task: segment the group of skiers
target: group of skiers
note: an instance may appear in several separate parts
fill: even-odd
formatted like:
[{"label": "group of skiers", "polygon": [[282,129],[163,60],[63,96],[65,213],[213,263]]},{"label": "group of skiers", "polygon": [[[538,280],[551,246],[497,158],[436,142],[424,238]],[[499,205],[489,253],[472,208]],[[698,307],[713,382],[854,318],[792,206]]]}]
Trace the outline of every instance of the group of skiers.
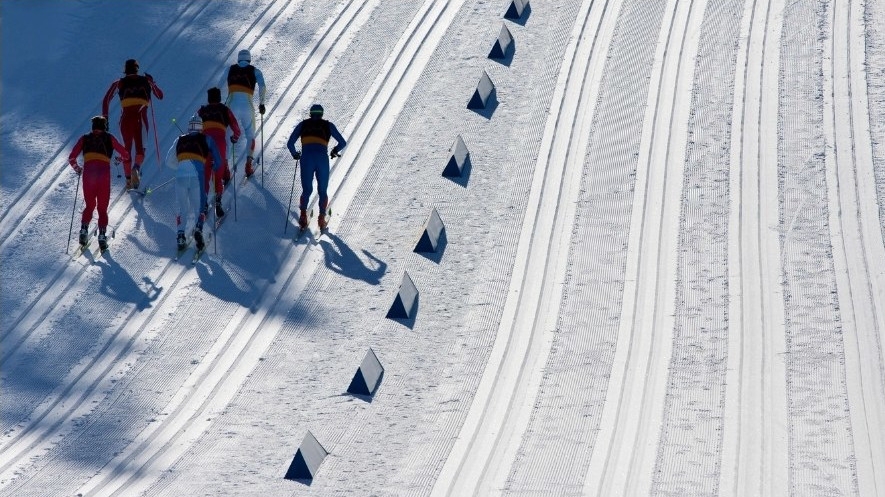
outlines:
[{"label": "group of skiers", "polygon": [[[208,198],[210,189],[214,189],[216,218],[223,218],[222,193],[236,171],[236,163],[228,165],[226,137],[229,129],[233,149],[243,134],[246,139],[245,175],[250,178],[255,172],[255,121],[254,96],[257,85],[259,97],[258,113],[265,114],[266,86],[262,72],[251,64],[251,53],[245,49],[239,51],[236,64],[230,65],[223,79],[228,91],[226,103],[221,103],[221,88],[214,87],[207,90],[207,104],[201,106],[189,120],[187,132],[177,137],[166,155],[165,164],[175,172],[176,200],[176,241],[180,251],[187,246],[186,226],[189,213],[194,213],[193,238],[199,252],[204,249],[205,243],[202,231],[208,215]],[[115,151],[118,155],[117,162],[122,161],[128,190],[139,188],[145,155],[144,136],[149,130],[147,111],[152,102],[152,94],[162,101],[163,93],[150,74],[139,75],[139,63],[133,58],[124,63],[124,76],[112,83],[104,96],[101,115],[92,118],[91,132],[80,137],[69,156],[69,164],[82,179],[85,207],[82,214],[79,244],[85,247],[89,238],[89,228],[94,209],[98,208],[98,242],[101,251],[107,250],[108,207],[110,198],[111,175],[110,164]],[[318,225],[322,231],[327,226],[329,158],[337,158],[347,143],[333,123],[323,119],[323,106],[316,104],[310,107],[310,117],[297,124],[288,140],[287,147],[293,158],[301,164],[301,185],[299,227],[303,230],[308,226],[307,205],[313,190],[313,177],[317,179],[319,202]],[[120,129],[123,145],[109,132],[108,115],[110,103],[115,93],[119,96],[121,106]],[[334,137],[338,144],[328,153],[328,143]],[[300,138],[303,148],[298,150],[296,143]],[[77,161],[82,153],[83,166]]]}]

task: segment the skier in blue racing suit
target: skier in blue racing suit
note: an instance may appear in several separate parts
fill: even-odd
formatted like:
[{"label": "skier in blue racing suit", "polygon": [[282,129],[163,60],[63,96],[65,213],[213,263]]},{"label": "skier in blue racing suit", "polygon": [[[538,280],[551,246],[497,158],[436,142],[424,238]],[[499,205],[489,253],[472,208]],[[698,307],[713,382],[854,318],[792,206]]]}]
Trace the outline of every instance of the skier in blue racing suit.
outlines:
[{"label": "skier in blue racing suit", "polygon": [[[329,159],[338,157],[347,144],[334,124],[322,118],[324,108],[320,105],[316,104],[310,107],[310,118],[302,121],[294,129],[286,145],[295,160],[301,160],[301,175],[302,193],[299,206],[300,210],[299,225],[302,229],[306,229],[308,222],[306,207],[313,190],[313,177],[316,176],[319,199],[319,210],[318,225],[321,230],[325,229],[327,225],[326,215],[329,201],[327,192],[330,172]],[[330,138],[334,138],[337,143],[327,157],[328,145]],[[302,145],[302,152],[298,151],[295,144],[300,137]]]}]

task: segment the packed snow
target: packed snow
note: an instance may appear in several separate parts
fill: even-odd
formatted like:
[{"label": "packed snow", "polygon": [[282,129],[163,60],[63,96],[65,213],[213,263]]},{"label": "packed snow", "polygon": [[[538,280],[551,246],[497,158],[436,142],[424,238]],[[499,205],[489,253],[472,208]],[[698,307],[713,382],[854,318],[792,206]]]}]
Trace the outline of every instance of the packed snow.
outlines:
[{"label": "packed snow", "polygon": [[[0,17],[0,495],[576,495],[885,496],[885,6],[880,2],[808,0],[255,0],[249,1],[3,0]],[[244,182],[245,139],[233,147],[237,174],[223,197],[227,215],[198,261],[192,246],[176,260],[176,193],[164,154],[244,47],[267,81],[266,114],[256,113],[258,173]],[[76,251],[83,192],[67,157],[130,58],[166,93],[150,107],[141,195],[125,191],[121,165],[111,163],[110,250]],[[317,102],[349,142],[342,157],[331,161],[329,231],[318,231],[316,194],[310,229],[298,237],[297,207],[302,185],[285,141]],[[435,208],[444,227],[431,252],[414,251]],[[442,175],[460,138],[469,151],[458,176]],[[120,102],[110,108],[110,131],[120,139]],[[372,394],[347,392],[357,372]],[[503,57],[489,57],[497,40],[505,45],[513,40]],[[403,301],[406,317],[387,317],[396,303]],[[469,110],[476,91],[486,105]]]}]

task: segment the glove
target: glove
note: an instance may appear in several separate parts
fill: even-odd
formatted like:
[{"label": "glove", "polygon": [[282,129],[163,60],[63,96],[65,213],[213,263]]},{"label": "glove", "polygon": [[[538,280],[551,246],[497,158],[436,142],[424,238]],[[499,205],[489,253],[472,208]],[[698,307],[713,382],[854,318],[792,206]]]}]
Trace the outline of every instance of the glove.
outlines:
[{"label": "glove", "polygon": [[74,168],[75,172],[79,177],[82,173],[82,167],[78,165],[75,165]]},{"label": "glove", "polygon": [[258,111],[259,109],[259,114],[263,115],[264,113],[265,115],[265,109],[266,111],[264,104],[259,104]]},{"label": "glove", "polygon": [[334,146],[330,153],[330,158],[336,158],[340,156],[341,155],[337,146]]},{"label": "glove", "polygon": [[79,165],[75,159],[69,159],[69,164],[74,170],[78,175],[80,175],[82,171],[82,169]]},{"label": "glove", "polygon": [[301,157],[301,153],[297,151],[292,154],[293,159],[298,160],[300,160]]},{"label": "glove", "polygon": [[234,144],[238,142],[239,136],[235,136],[233,134],[230,138],[231,143]]},{"label": "glove", "polygon": [[153,77],[148,73],[145,73],[145,77],[150,81],[153,81]]}]

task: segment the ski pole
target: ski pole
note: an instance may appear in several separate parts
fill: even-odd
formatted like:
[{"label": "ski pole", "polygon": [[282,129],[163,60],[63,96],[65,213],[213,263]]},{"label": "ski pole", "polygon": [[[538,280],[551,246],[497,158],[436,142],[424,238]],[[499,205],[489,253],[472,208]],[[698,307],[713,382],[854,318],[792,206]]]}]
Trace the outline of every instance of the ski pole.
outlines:
[{"label": "ski pole", "polygon": [[293,199],[295,182],[296,182],[297,174],[298,167],[300,160],[296,160],[295,171],[293,175],[293,180],[291,189],[290,194],[290,199],[288,205],[285,223],[284,230],[284,235],[287,231],[291,210],[291,204]]},{"label": "ski pole", "polygon": [[154,191],[159,189],[172,182],[175,178],[174,177],[169,179],[157,186],[152,188],[147,188],[145,192],[145,196],[153,192]]},{"label": "ski pole", "polygon": [[69,254],[70,242],[72,235],[72,231],[74,219],[77,203],[79,190],[80,188],[80,182],[81,174],[77,174],[77,183],[75,189],[75,196],[74,203],[72,209],[72,213],[70,225],[68,243],[66,249],[66,254]]},{"label": "ski pole", "polygon": [[175,118],[172,118],[171,120],[172,122],[178,129],[182,134],[185,134],[184,130],[179,126]]},{"label": "ski pole", "polygon": [[232,182],[233,186],[234,202],[234,213],[235,217],[234,220],[237,221],[237,180],[235,176],[236,168],[235,148],[235,144],[232,144],[231,150],[232,158],[232,162],[234,165],[234,176]]},{"label": "ski pole", "polygon": [[260,163],[262,174],[262,189],[264,186],[264,174],[263,165],[264,163],[263,158],[264,144],[263,121],[263,114],[260,114],[261,126],[260,132],[261,134],[261,146]]},{"label": "ski pole", "polygon": [[157,164],[158,172],[161,167],[161,163],[159,147],[158,136],[153,103],[151,99],[150,109],[151,107],[151,115],[154,132],[155,142],[155,147],[157,158]]}]

